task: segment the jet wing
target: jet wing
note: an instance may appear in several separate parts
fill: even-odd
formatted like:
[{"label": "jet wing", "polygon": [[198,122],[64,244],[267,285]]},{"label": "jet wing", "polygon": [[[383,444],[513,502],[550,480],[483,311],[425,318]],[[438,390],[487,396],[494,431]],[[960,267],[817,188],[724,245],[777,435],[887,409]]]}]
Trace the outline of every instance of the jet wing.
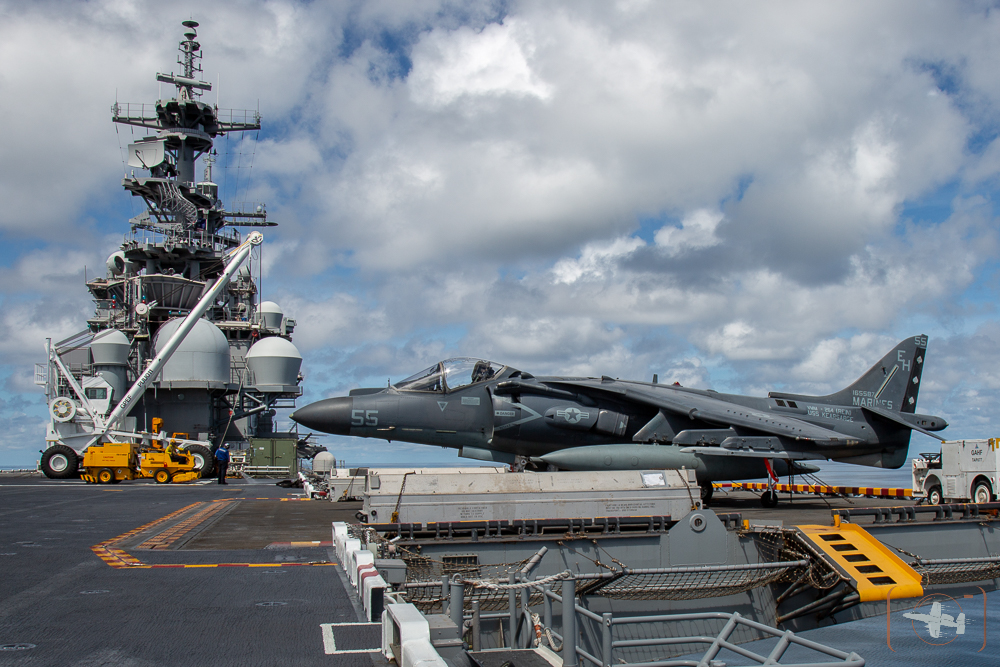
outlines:
[{"label": "jet wing", "polygon": [[680,415],[723,426],[729,426],[798,441],[809,441],[818,446],[840,446],[858,444],[858,439],[788,416],[775,414],[724,401],[700,394],[678,391],[668,386],[637,385],[613,380],[595,380],[545,380],[546,384],[575,387],[584,392],[600,392],[614,395],[619,400],[629,400]]}]

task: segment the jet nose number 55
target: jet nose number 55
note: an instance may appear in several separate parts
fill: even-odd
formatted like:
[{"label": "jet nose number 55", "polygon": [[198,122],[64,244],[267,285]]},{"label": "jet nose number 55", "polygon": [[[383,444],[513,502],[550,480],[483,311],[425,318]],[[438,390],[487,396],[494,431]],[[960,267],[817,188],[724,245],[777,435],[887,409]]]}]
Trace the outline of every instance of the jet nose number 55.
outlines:
[{"label": "jet nose number 55", "polygon": [[378,410],[364,410],[356,409],[352,411],[352,426],[378,426]]}]

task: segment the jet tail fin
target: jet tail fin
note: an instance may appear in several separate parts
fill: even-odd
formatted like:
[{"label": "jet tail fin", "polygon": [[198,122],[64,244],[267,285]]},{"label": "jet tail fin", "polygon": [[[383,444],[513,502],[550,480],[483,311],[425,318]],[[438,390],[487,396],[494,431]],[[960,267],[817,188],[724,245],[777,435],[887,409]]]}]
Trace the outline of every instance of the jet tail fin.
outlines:
[{"label": "jet tail fin", "polygon": [[[850,405],[893,412],[914,413],[916,405],[924,359],[926,354],[927,336],[921,335],[905,339],[898,344],[856,381],[841,391],[823,397],[812,397],[815,401],[844,405]],[[772,391],[769,395],[773,398],[792,397]]]}]

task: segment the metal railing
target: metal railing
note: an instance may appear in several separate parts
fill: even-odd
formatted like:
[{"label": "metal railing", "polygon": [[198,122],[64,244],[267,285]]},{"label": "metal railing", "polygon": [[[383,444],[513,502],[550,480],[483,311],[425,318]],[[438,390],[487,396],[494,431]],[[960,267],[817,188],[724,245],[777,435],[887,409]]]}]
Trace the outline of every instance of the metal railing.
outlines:
[{"label": "metal railing", "polygon": [[988,503],[958,503],[935,505],[913,505],[889,507],[857,508],[841,508],[830,510],[833,516],[848,520],[863,516],[873,516],[875,524],[882,524],[891,523],[894,515],[897,523],[907,523],[916,521],[918,514],[934,514],[934,521],[961,519],[969,519],[980,520],[985,513],[1000,510],[1000,502]]},{"label": "metal railing", "polygon": [[[448,581],[449,596],[448,613],[457,626],[471,630],[473,651],[482,650],[482,621],[506,620],[509,648],[529,648],[531,633],[537,638],[544,632],[549,641],[557,639],[562,646],[552,648],[561,653],[564,667],[580,667],[580,659],[596,667],[671,667],[712,665],[723,650],[763,665],[781,665],[780,659],[790,647],[796,646],[818,653],[823,658],[820,662],[786,663],[786,667],[793,665],[861,667],[866,663],[856,652],[849,653],[798,636],[789,630],[782,630],[748,619],[735,612],[706,612],[617,617],[609,611],[598,615],[576,602],[576,583],[579,578],[567,573],[535,582],[515,582],[516,576],[511,573],[508,588],[510,599],[508,612],[481,613],[478,600],[473,601],[471,615],[463,614],[464,582],[457,580]],[[718,622],[722,627],[715,636],[682,634],[675,637],[661,636],[636,639],[616,639],[615,628],[645,624],[678,624],[698,621]],[[701,658],[681,657],[653,661],[629,662],[615,658],[615,653],[625,649],[677,646],[706,645]],[[730,641],[741,628],[777,640],[766,656]],[[581,622],[594,622],[600,631],[599,655],[594,655],[580,646]],[[540,591],[543,597],[541,616],[531,614],[527,601],[531,596],[530,588]],[[561,604],[562,632],[553,631],[553,601]],[[561,577],[561,593],[554,592],[549,584]],[[535,632],[520,633],[522,627]],[[564,600],[572,600],[574,604],[564,604]]]},{"label": "metal railing", "polygon": [[[636,569],[628,567],[613,571],[573,575],[581,583],[577,593],[581,596],[626,600],[686,600],[728,596],[765,586],[810,565],[808,558],[799,560],[733,565],[707,565]],[[473,575],[487,579],[498,574],[486,574],[499,566],[479,565],[450,572],[446,570],[435,576],[446,576],[445,583],[428,576],[422,580],[406,582],[407,600],[427,614],[440,608],[448,593],[447,577],[453,573],[467,578]],[[480,579],[465,582],[471,589],[463,595],[464,604],[469,607],[474,599],[483,611],[502,609],[507,603],[507,588],[515,586],[534,586],[529,604],[539,604],[542,598],[539,583],[523,579],[511,580],[502,586],[493,586]],[[422,557],[404,557],[408,570],[419,571],[424,564]],[[387,526],[396,526],[394,532],[405,536],[408,524],[381,524],[378,529],[385,530]],[[438,539],[450,539],[450,534],[440,533]]]},{"label": "metal railing", "polygon": [[[492,585],[508,589],[509,607],[507,612],[482,613],[478,600],[472,601],[472,614],[464,614],[464,582],[457,579],[441,582],[448,590],[448,614],[458,627],[470,630],[473,651],[482,650],[482,621],[507,621],[508,648],[529,648],[532,633],[538,646],[543,631],[555,651],[561,652],[564,667],[579,667],[581,658],[587,663],[599,667],[670,667],[713,665],[723,650],[763,665],[777,665],[788,649],[794,645],[821,655],[821,662],[785,663],[787,667],[809,665],[813,667],[863,667],[865,661],[858,654],[839,650],[746,618],[735,612],[706,612],[617,617],[609,612],[598,614],[577,604],[577,581],[586,577],[575,576],[568,572],[529,582],[516,582],[517,576],[511,572],[508,585]],[[644,624],[676,624],[699,622],[718,622],[722,627],[715,636],[681,633],[677,636],[654,636],[637,639],[615,639],[615,628]],[[685,645],[707,645],[700,658],[682,657],[630,663],[614,656],[626,649],[665,647]],[[777,640],[766,656],[733,642],[734,634],[742,630]],[[593,635],[600,637],[599,655],[594,655],[580,646],[581,624],[590,621],[600,630]],[[541,615],[531,613],[528,600],[540,591],[543,601]],[[561,633],[553,629],[553,601],[561,605]],[[552,590],[550,585],[561,578],[561,594]],[[561,645],[554,646],[556,638]]]},{"label": "metal railing", "polygon": [[291,468],[288,466],[248,466],[244,465],[241,470],[250,476],[273,477],[281,476],[285,477],[289,476]]},{"label": "metal railing", "polygon": [[207,248],[211,248],[216,251],[223,252],[239,245],[241,236],[238,230],[230,228],[224,228],[212,233],[202,230],[156,230],[145,227],[138,227],[124,235],[124,246],[137,247],[143,245],[161,245],[168,244]]}]

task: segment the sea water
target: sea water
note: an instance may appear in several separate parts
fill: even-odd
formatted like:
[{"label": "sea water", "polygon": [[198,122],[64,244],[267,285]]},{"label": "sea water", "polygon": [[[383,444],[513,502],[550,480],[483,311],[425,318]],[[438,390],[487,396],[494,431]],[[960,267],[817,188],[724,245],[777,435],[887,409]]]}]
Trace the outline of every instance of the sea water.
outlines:
[{"label": "sea water", "polygon": [[[860,620],[798,633],[797,636],[848,653],[856,653],[871,667],[912,667],[916,665],[932,665],[944,667],[991,666],[1000,664],[1000,592],[977,593],[973,596],[952,598],[946,595],[930,593],[920,600],[914,600],[914,607]],[[793,645],[780,659],[780,664],[812,663],[835,660],[821,653]],[[744,648],[766,657],[777,642],[771,639],[740,645]],[[729,665],[755,664],[745,658],[729,652],[724,652],[715,658]],[[688,656],[696,660],[700,655]]]}]

